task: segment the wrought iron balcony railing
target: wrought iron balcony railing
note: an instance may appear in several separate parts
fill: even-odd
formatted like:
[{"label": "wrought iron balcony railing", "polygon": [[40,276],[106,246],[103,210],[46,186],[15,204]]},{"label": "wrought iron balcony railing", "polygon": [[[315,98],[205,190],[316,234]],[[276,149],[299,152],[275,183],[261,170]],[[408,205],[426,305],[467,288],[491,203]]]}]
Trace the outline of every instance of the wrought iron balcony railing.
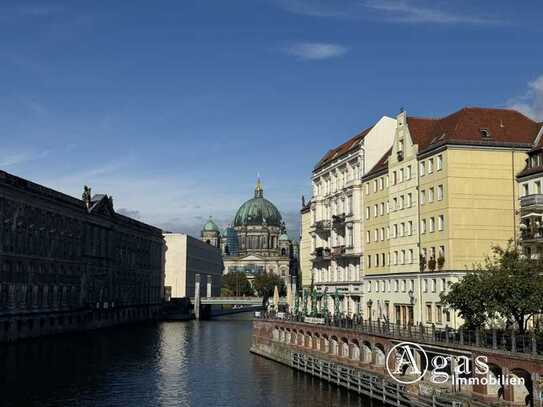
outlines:
[{"label": "wrought iron balcony railing", "polygon": [[532,194],[525,196],[521,197],[520,204],[521,204],[521,208],[532,206],[541,206],[543,209],[543,194]]}]

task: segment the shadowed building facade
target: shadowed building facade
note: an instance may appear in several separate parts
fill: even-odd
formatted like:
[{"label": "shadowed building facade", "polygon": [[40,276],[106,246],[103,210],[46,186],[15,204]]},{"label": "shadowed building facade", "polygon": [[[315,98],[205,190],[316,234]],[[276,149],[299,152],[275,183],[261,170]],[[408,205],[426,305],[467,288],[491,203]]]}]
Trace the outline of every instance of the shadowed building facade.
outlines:
[{"label": "shadowed building facade", "polygon": [[80,200],[4,172],[0,170],[0,341],[67,331],[95,328],[125,322],[152,318],[158,314],[163,295],[163,257],[164,245],[161,230],[115,212],[112,198],[106,195],[92,195],[88,187]]}]

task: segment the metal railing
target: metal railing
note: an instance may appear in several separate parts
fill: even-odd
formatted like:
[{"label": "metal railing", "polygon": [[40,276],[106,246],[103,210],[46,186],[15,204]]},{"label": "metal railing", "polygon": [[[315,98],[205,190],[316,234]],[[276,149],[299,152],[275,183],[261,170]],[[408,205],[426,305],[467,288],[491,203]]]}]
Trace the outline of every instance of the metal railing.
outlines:
[{"label": "metal railing", "polygon": [[[386,320],[364,320],[360,318],[331,318],[327,317],[324,325],[316,325],[352,330],[364,333],[381,335],[406,340],[445,345],[453,347],[475,347],[511,353],[520,353],[539,357],[543,357],[543,340],[531,334],[520,334],[516,332],[493,329],[477,330],[454,329],[447,327],[443,329],[435,327],[435,325],[427,326],[421,323],[416,325],[403,325],[392,323]],[[303,316],[297,316],[290,314],[286,314],[281,319],[272,313],[263,313],[260,318],[264,319],[288,321],[305,324]],[[316,324],[306,324],[312,326]]]}]

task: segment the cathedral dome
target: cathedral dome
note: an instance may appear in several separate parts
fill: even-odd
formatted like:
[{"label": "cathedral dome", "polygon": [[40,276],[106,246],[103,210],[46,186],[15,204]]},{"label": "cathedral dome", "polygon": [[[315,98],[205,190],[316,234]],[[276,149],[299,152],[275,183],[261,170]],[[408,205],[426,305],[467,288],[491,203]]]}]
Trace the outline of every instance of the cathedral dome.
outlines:
[{"label": "cathedral dome", "polygon": [[282,222],[282,218],[278,210],[275,205],[263,197],[263,190],[260,181],[258,179],[255,191],[255,197],[245,202],[238,210],[234,219],[234,226],[263,226],[261,225],[281,227]]},{"label": "cathedral dome", "polygon": [[203,231],[208,232],[220,232],[220,230],[216,223],[212,220],[211,216],[206,223],[203,228]]},{"label": "cathedral dome", "polygon": [[289,237],[286,233],[284,233],[280,235],[279,240],[282,241],[288,241],[290,240]]}]

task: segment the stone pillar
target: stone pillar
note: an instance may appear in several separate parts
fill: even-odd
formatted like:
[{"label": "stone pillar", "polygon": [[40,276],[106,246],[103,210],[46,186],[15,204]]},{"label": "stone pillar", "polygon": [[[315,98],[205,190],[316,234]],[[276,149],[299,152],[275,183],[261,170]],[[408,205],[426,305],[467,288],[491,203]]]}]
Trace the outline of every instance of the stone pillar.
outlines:
[{"label": "stone pillar", "polygon": [[207,275],[207,298],[212,297],[212,275]]},{"label": "stone pillar", "polygon": [[194,311],[195,317],[196,319],[200,319],[200,275],[196,273],[195,278],[195,296]]}]

